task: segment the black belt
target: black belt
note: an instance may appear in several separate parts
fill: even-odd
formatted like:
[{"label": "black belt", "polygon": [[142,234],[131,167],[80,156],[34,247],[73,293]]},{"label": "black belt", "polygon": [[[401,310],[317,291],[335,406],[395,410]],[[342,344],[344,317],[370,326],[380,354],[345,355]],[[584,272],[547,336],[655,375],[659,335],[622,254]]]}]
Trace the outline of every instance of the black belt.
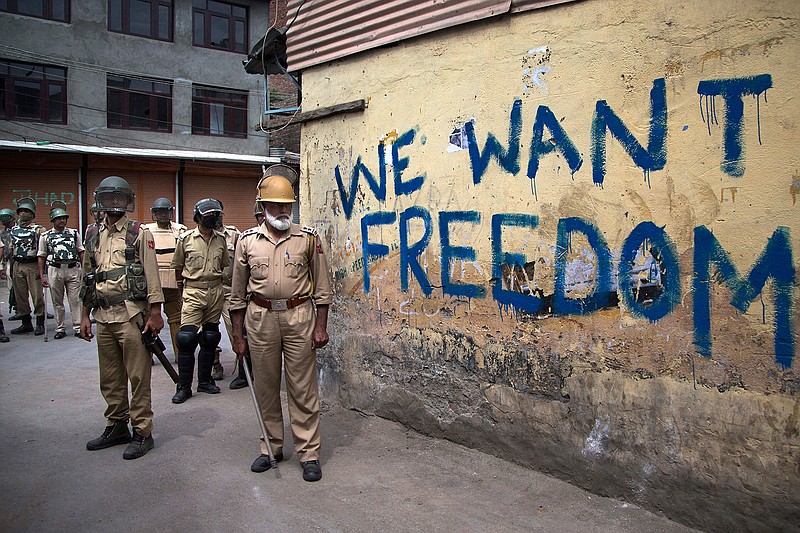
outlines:
[{"label": "black belt", "polygon": [[171,253],[175,253],[175,248],[166,248],[160,249],[156,248],[155,250],[155,254],[160,255]]},{"label": "black belt", "polygon": [[21,257],[16,257],[15,256],[14,261],[18,263],[32,263],[38,261],[38,257],[27,257],[19,258]]},{"label": "black belt", "polygon": [[74,268],[78,266],[78,262],[58,263],[51,262],[49,265],[56,268]]}]

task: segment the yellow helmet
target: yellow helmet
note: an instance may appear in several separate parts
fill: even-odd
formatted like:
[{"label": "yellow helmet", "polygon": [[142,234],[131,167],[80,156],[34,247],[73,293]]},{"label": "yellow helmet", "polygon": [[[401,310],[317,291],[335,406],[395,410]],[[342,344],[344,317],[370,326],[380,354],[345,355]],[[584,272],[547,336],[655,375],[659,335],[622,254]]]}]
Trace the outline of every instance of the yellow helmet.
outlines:
[{"label": "yellow helmet", "polygon": [[258,183],[256,201],[261,202],[292,203],[296,201],[293,188],[291,182],[286,178],[280,175],[270,175],[262,178]]}]

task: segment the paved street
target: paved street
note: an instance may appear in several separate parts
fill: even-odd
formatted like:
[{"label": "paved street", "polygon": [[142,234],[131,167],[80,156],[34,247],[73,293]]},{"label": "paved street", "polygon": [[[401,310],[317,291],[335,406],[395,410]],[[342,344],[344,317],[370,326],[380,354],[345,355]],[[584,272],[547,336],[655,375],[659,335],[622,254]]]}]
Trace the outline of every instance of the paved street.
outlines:
[{"label": "paved street", "polygon": [[[50,341],[31,335],[12,335],[12,342],[0,345],[0,434],[2,498],[0,502],[0,531],[195,531],[500,531],[689,531],[680,525],[629,504],[596,496],[563,482],[483,453],[414,433],[390,421],[345,410],[325,402],[323,417],[322,481],[308,484],[301,479],[301,467],[293,453],[275,470],[256,475],[248,469],[258,452],[258,427],[248,390],[230,391],[232,356],[227,338],[223,338],[225,375],[220,396],[197,394],[180,406],[169,402],[175,387],[161,367],[153,367],[154,449],[138,461],[122,460],[124,445],[90,453],[84,443],[102,432],[104,403],[99,392],[96,345],[74,337],[52,340],[53,319],[49,321]],[[7,289],[0,289],[1,308],[7,312]],[[168,334],[161,333],[171,356]],[[7,331],[20,323],[6,321]]]}]

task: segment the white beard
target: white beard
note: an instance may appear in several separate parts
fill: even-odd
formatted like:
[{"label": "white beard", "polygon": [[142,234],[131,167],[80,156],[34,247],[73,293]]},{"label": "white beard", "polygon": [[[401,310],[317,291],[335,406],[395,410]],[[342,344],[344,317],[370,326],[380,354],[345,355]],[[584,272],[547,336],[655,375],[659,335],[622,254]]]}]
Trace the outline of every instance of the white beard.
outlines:
[{"label": "white beard", "polygon": [[291,225],[291,217],[278,218],[271,215],[265,211],[264,212],[266,221],[272,226],[276,229],[280,231],[284,231],[288,230]]}]

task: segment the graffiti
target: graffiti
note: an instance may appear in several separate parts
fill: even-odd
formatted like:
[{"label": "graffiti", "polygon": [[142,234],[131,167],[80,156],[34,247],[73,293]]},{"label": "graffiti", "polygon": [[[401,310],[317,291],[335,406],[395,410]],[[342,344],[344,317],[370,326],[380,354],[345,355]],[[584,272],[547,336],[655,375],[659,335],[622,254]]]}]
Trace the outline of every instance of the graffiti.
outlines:
[{"label": "graffiti", "polygon": [[[539,231],[540,217],[525,213],[495,213],[491,215],[490,258],[480,257],[471,233],[481,226],[485,215],[475,210],[444,210],[434,213],[419,204],[397,211],[369,211],[361,216],[361,257],[335,273],[336,280],[363,270],[363,292],[371,292],[370,262],[386,258],[400,243],[397,257],[401,291],[413,295],[400,306],[411,315],[410,307],[417,285],[425,297],[449,298],[461,302],[492,297],[502,314],[506,308],[529,316],[558,315],[586,315],[621,303],[632,316],[655,323],[674,313],[683,298],[678,250],[664,227],[648,221],[640,222],[622,239],[620,249],[611,251],[603,232],[590,221],[579,217],[559,218],[554,242],[544,244],[549,253],[542,253],[542,243],[528,242]],[[797,281],[788,227],[778,227],[747,275],[742,278],[726,251],[705,225],[694,226],[694,261],[692,277],[694,343],[699,354],[710,357],[712,352],[710,286],[715,281],[731,292],[730,306],[745,313],[771,279],[775,306],[774,331],[776,362],[788,369],[794,358],[793,291]],[[646,148],[605,100],[597,100],[591,127],[592,182],[602,187],[606,176],[606,139],[609,135],[619,143],[633,163],[643,171],[649,187],[650,172],[664,169],[667,162],[667,107],[665,78],[654,79],[649,96],[649,131]],[[411,157],[408,153],[419,134],[417,128],[379,140],[377,178],[357,157],[346,189],[339,166],[333,169],[345,218],[351,219],[362,175],[378,203],[386,203],[388,167],[392,167],[394,193],[398,197],[418,192],[429,178],[423,174],[407,178]],[[752,77],[702,81],[697,85],[701,100],[701,118],[709,132],[720,116],[714,96],[721,96],[725,107],[722,171],[737,178],[744,173],[742,134],[743,124],[743,95],[759,98],[773,83],[767,74]],[[448,135],[450,144],[460,150],[466,140],[473,185],[480,185],[492,161],[512,177],[518,174],[522,120],[522,100],[515,100],[510,110],[507,142],[505,146],[489,131],[482,149],[478,144],[474,118]],[[538,199],[535,182],[542,158],[557,151],[574,176],[582,168],[583,158],[550,106],[538,105],[533,123],[527,172],[534,198]],[[424,257],[439,257],[439,280],[431,279]],[[736,201],[737,187],[721,187],[719,202]],[[524,237],[513,241],[518,250],[504,250],[504,232],[513,232]],[[487,281],[480,268],[491,259],[491,276]],[[789,193],[800,194],[796,175]],[[360,249],[348,241],[347,256]],[[386,142],[391,141],[390,162],[386,162]],[[465,268],[474,266],[475,276],[467,276]],[[436,234],[438,250],[430,250]],[[573,249],[575,238],[582,244]],[[552,288],[546,287],[551,273]]]},{"label": "graffiti", "polygon": [[50,205],[55,201],[59,201],[69,205],[74,202],[75,194],[71,192],[57,192],[53,191],[41,193],[28,189],[13,189],[12,192],[15,202],[20,199],[26,197],[32,198],[37,204],[41,202],[45,205]]},{"label": "graffiti", "polygon": [[718,124],[716,109],[715,96],[721,96],[725,105],[726,110],[723,129],[723,156],[720,169],[731,177],[742,177],[745,171],[743,134],[744,124],[744,106],[743,97],[747,95],[754,96],[757,104],[757,121],[759,144],[761,143],[760,112],[760,99],[762,92],[766,103],[766,91],[772,87],[772,78],[767,73],[752,77],[700,81],[697,91],[700,96],[700,107],[701,117],[707,125],[709,135],[711,135],[711,124]]},{"label": "graffiti", "polygon": [[593,182],[600,187],[605,179],[606,169],[606,129],[620,143],[636,165],[644,171],[645,178],[649,184],[650,171],[663,169],[667,160],[666,146],[667,124],[666,84],[664,78],[655,79],[650,94],[650,130],[647,149],[643,148],[625,124],[615,113],[605,100],[598,100],[591,128],[593,175]]},{"label": "graffiti", "polygon": [[[785,367],[791,367],[794,354],[794,335],[792,331],[792,292],[796,277],[788,227],[778,227],[768,241],[761,255],[745,279],[739,276],[737,268],[716,238],[707,228],[701,226],[694,229],[694,267],[695,275],[693,281],[694,303],[694,342],[699,353],[707,357],[711,357],[711,320],[710,297],[711,282],[716,281],[725,285],[732,293],[731,305],[742,312],[746,312],[753,300],[761,293],[768,278],[772,278],[775,306],[774,331],[776,361]],[[711,276],[713,266],[717,276]]]}]

